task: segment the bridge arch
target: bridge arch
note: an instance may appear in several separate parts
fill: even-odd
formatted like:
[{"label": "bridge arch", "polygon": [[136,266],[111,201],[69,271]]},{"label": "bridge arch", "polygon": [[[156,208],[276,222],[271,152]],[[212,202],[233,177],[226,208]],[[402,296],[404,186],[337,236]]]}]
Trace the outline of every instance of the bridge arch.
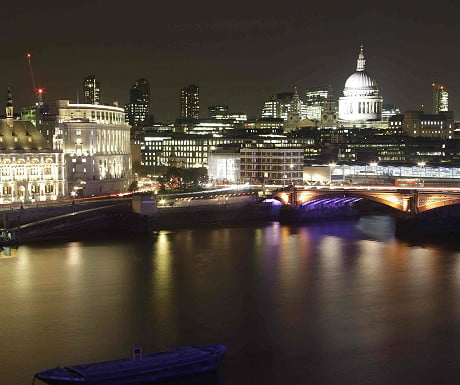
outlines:
[{"label": "bridge arch", "polygon": [[389,186],[388,191],[374,190],[371,188],[367,189],[333,188],[278,191],[271,196],[285,204],[289,204],[294,206],[299,205],[322,198],[345,197],[356,197],[376,202],[390,207],[403,212],[416,214],[443,207],[453,205],[460,205],[460,191],[449,191],[443,192],[420,190],[416,189],[410,190],[405,190],[393,189]]}]

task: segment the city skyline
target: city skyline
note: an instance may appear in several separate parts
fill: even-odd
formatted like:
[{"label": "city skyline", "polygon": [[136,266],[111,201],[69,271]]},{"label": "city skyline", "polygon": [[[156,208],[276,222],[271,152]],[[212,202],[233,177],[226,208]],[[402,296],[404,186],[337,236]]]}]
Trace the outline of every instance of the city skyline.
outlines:
[{"label": "city skyline", "polygon": [[[427,112],[431,110],[432,82],[444,84],[449,91],[450,110],[460,114],[460,86],[456,69],[460,60],[455,43],[457,5],[451,2],[434,9],[425,9],[415,2],[393,5],[356,2],[339,5],[331,11],[321,4],[294,3],[282,11],[269,2],[242,5],[237,1],[228,6],[225,12],[219,13],[206,2],[183,4],[178,10],[169,4],[159,6],[141,1],[136,9],[117,9],[104,0],[62,6],[52,2],[47,9],[32,2],[25,15],[16,4],[7,4],[7,14],[21,16],[14,22],[22,28],[13,27],[13,18],[6,18],[6,30],[16,31],[6,42],[3,60],[0,64],[0,87],[12,89],[16,108],[31,105],[35,101],[25,55],[30,51],[37,84],[45,88],[44,102],[51,103],[58,99],[76,100],[82,78],[92,73],[102,82],[103,104],[118,101],[120,106],[128,102],[130,85],[138,78],[146,78],[151,84],[151,112],[158,121],[173,120],[178,117],[177,93],[188,84],[197,84],[200,88],[200,104],[204,112],[209,105],[229,105],[232,110],[246,112],[251,118],[260,115],[264,103],[272,94],[294,90],[296,86],[302,99],[307,88],[332,85],[335,99],[342,95],[345,80],[353,72],[360,43],[364,44],[369,72],[377,81],[385,103],[395,104],[403,110],[419,109],[423,103]],[[86,28],[71,28],[70,16]]]}]

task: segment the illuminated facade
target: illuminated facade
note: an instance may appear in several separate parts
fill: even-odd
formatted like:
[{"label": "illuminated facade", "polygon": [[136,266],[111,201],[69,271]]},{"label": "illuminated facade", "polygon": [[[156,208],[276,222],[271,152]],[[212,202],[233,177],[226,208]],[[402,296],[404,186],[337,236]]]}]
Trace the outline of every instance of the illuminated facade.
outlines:
[{"label": "illuminated facade", "polygon": [[261,118],[280,118],[281,116],[281,107],[280,102],[273,97],[270,98],[270,99],[264,102],[264,104],[261,115]]},{"label": "illuminated facade", "polygon": [[31,122],[13,119],[13,105],[10,93],[6,110],[6,119],[0,119],[0,203],[22,202],[56,200],[67,195],[65,172],[64,154],[60,151],[53,150],[51,146]]},{"label": "illuminated facade", "polygon": [[213,181],[229,183],[235,183],[239,182],[240,174],[240,147],[220,147],[210,151],[208,155],[208,175]]},{"label": "illuminated facade", "polygon": [[430,138],[453,139],[454,125],[454,117],[453,112],[449,111],[441,112],[437,114],[426,114],[421,111],[405,111],[402,126],[404,134],[410,137],[423,137]]},{"label": "illuminated facade", "polygon": [[240,151],[241,160],[240,161],[240,181],[243,183],[248,182],[252,184],[270,184],[286,186],[291,184],[296,185],[303,184],[303,166],[304,152],[302,148],[286,147],[258,147],[254,146],[249,148],[242,148]]},{"label": "illuminated facade", "polygon": [[276,95],[276,99],[279,103],[280,107],[280,117],[284,119],[282,120],[287,120],[289,109],[290,111],[291,105],[291,104],[294,94],[293,92],[281,92],[283,93],[279,93]]},{"label": "illuminated facade", "polygon": [[228,117],[228,110],[229,112],[228,106],[222,105],[215,105],[213,106],[209,106],[208,109],[208,118],[213,119],[227,119]]},{"label": "illuminated facade", "polygon": [[190,85],[181,89],[180,94],[180,118],[185,119],[199,119],[199,110],[200,106],[199,97],[199,87],[196,85]]},{"label": "illuminated facade", "polygon": [[448,92],[445,86],[440,84],[432,83],[433,93],[433,112],[434,114],[438,114],[439,112],[448,111]]},{"label": "illuminated facade", "polygon": [[54,147],[63,151],[65,155],[67,176],[69,192],[73,195],[93,196],[126,191],[130,181],[131,173],[130,128],[124,121],[124,109],[116,107],[101,105],[79,104],[73,104],[66,100],[58,100],[57,105],[56,135],[54,141]]},{"label": "illuminated facade", "polygon": [[86,104],[100,104],[100,83],[96,78],[94,75],[88,75],[84,80],[83,87],[84,97],[84,101],[82,101]]},{"label": "illuminated facade", "polygon": [[315,87],[307,90],[305,94],[305,109],[306,117],[311,120],[318,121],[322,121],[322,114],[324,106],[326,102],[331,95],[331,90],[326,87]]},{"label": "illuminated facade", "polygon": [[255,146],[263,148],[269,147],[282,148],[286,147],[299,149],[303,153],[305,147],[313,144],[313,139],[309,138],[289,138],[283,135],[249,135],[244,137],[203,135],[191,134],[173,134],[167,135],[161,134],[146,135],[135,143],[140,146],[141,160],[141,165],[153,167],[158,166],[172,166],[184,168],[203,167],[208,167],[208,157],[209,153],[220,147],[230,146],[242,148]]},{"label": "illuminated facade", "polygon": [[383,104],[382,107],[382,117],[381,115],[382,121],[389,121],[392,116],[398,115],[401,113],[399,109],[399,108],[392,104]]},{"label": "illuminated facade", "polygon": [[362,44],[360,50],[357,61],[356,72],[349,76],[345,83],[345,87],[343,92],[343,96],[339,98],[339,121],[348,122],[379,121],[381,119],[383,99],[379,94],[377,82],[367,73],[365,65],[366,63]]}]

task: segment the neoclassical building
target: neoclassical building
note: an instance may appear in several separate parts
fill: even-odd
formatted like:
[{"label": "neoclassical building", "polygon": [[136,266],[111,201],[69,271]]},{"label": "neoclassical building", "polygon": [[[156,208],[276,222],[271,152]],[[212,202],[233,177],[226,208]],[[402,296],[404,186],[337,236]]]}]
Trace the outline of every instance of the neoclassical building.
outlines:
[{"label": "neoclassical building", "polygon": [[54,140],[54,148],[63,152],[65,156],[68,187],[70,195],[85,196],[93,196],[117,193],[127,191],[130,182],[131,172],[130,127],[125,121],[124,109],[114,106],[71,103],[67,100],[57,100],[56,129]]},{"label": "neoclassical building", "polygon": [[342,97],[339,98],[339,121],[348,122],[354,122],[377,121],[381,120],[383,99],[379,94],[379,89],[376,81],[366,70],[366,61],[364,55],[364,49],[362,44],[361,46],[357,61],[356,72],[350,75],[346,81]]},{"label": "neoclassical building", "polygon": [[18,120],[13,119],[13,104],[10,91],[8,91],[8,101],[6,107],[6,117],[0,120],[0,204],[19,202],[28,202],[54,200],[65,197],[67,193],[64,156],[62,151],[54,150],[35,126],[30,121]]}]

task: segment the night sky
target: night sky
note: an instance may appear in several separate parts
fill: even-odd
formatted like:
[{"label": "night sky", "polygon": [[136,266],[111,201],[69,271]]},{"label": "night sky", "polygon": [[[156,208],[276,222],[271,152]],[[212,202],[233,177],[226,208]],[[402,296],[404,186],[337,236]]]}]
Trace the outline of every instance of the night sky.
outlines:
[{"label": "night sky", "polygon": [[11,87],[16,109],[33,104],[34,100],[26,53],[31,51],[33,67],[38,83],[46,89],[45,102],[52,103],[57,99],[76,99],[84,77],[93,73],[101,82],[102,102],[109,104],[116,100],[121,107],[128,101],[129,89],[136,79],[143,77],[149,80],[151,88],[151,110],[157,121],[174,120],[178,115],[178,96],[180,88],[192,83],[200,86],[201,116],[206,118],[208,105],[228,104],[231,111],[248,113],[251,118],[258,115],[266,99],[279,92],[292,91],[296,85],[302,98],[308,87],[332,85],[336,96],[341,96],[346,78],[354,72],[360,44],[364,43],[368,72],[377,80],[384,102],[398,105],[402,110],[417,109],[424,103],[426,112],[431,112],[431,82],[444,83],[449,91],[450,107],[460,120],[460,51],[458,41],[460,26],[460,6],[454,1],[431,2],[431,9],[415,1],[343,1],[338,5],[324,1],[158,1],[129,1],[120,3],[102,0],[66,2],[52,0],[44,2],[16,2],[2,4],[3,53],[0,63],[0,89],[4,88]]}]

